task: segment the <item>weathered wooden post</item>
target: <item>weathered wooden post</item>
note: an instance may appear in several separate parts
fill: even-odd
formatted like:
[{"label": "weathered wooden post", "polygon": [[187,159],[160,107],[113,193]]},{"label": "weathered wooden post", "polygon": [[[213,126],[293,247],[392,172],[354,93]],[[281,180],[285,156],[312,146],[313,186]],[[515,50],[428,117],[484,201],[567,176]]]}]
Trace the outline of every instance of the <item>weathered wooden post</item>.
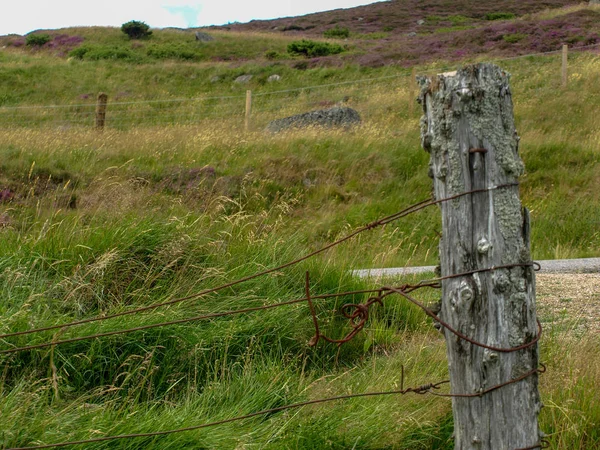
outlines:
[{"label": "weathered wooden post", "polygon": [[97,102],[95,116],[95,121],[96,129],[100,130],[104,130],[106,116],[107,102],[108,96],[104,93],[100,93],[97,98]]},{"label": "weathered wooden post", "polygon": [[[418,77],[421,88],[420,99],[424,112],[421,122],[422,145],[430,154],[429,174],[433,179],[436,200],[458,195],[454,200],[440,202],[442,217],[442,238],[439,245],[442,277],[451,276],[442,282],[441,318],[469,338],[492,347],[511,349],[533,342],[537,335],[535,304],[535,278],[530,256],[528,211],[521,207],[517,180],[525,168],[519,156],[508,73],[491,64],[478,64],[432,78]],[[538,389],[538,343],[514,352],[493,351],[471,343],[445,330],[452,393],[473,395],[523,376],[522,380],[511,383],[479,396],[453,398],[455,450],[511,450],[539,446],[538,416],[541,406]],[[452,277],[467,272],[471,274]]]},{"label": "weathered wooden post", "polygon": [[409,117],[413,118],[415,106],[416,84],[416,67],[413,67],[411,73],[409,81]]},{"label": "weathered wooden post", "polygon": [[568,45],[564,44],[562,47],[562,72],[561,70],[562,76],[562,87],[566,89],[568,82]]},{"label": "weathered wooden post", "polygon": [[252,109],[252,91],[247,89],[246,94],[245,115],[245,131],[248,132],[250,128],[250,121]]}]

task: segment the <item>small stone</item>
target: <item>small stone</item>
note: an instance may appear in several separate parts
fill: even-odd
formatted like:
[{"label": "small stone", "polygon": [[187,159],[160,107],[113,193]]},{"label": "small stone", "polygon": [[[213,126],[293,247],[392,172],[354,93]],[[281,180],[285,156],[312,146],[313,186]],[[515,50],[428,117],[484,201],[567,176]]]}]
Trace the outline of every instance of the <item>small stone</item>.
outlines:
[{"label": "small stone", "polygon": [[214,40],[214,38],[210,35],[206,33],[198,31],[198,32],[195,33],[195,37],[196,41],[201,42],[209,42]]},{"label": "small stone", "polygon": [[272,74],[274,75],[269,76],[267,80],[269,82],[276,82],[281,80],[281,76],[277,74]]},{"label": "small stone", "polygon": [[424,25],[425,23],[425,21],[421,19],[422,20],[418,20],[417,23],[417,25]]},{"label": "small stone", "polygon": [[210,80],[211,83],[216,83],[220,81],[221,79],[221,77],[219,76],[213,76]]},{"label": "small stone", "polygon": [[412,37],[417,36],[417,33],[415,32],[411,32],[407,34],[408,37]]},{"label": "small stone", "polygon": [[242,75],[238,77],[234,80],[235,83],[244,84],[245,84],[251,81],[253,77],[253,75],[247,74],[246,75]]}]

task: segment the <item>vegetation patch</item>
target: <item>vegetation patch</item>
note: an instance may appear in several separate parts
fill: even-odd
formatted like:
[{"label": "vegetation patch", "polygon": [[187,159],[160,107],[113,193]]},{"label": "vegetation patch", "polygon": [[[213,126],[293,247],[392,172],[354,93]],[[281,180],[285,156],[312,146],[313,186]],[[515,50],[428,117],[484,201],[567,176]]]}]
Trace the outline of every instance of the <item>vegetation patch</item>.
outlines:
[{"label": "vegetation patch", "polygon": [[40,47],[51,41],[52,38],[47,34],[31,34],[26,37],[25,42],[27,46],[34,47]]},{"label": "vegetation patch", "polygon": [[332,55],[341,53],[345,50],[341,45],[332,43],[315,41],[303,39],[304,40],[291,42],[287,48],[288,53],[295,55],[301,55],[310,58]]},{"label": "vegetation patch", "polygon": [[341,39],[348,38],[350,34],[350,33],[349,29],[344,27],[340,27],[337,25],[333,28],[331,28],[327,30],[323,33],[324,37],[329,38]]},{"label": "vegetation patch", "polygon": [[121,31],[125,34],[131,39],[142,39],[150,37],[152,33],[149,26],[144,22],[132,20],[132,21],[125,23],[121,26]]},{"label": "vegetation patch", "polygon": [[491,12],[493,13],[489,13],[485,14],[484,19],[489,21],[504,20],[508,20],[516,18],[516,16],[514,13],[502,12]]}]

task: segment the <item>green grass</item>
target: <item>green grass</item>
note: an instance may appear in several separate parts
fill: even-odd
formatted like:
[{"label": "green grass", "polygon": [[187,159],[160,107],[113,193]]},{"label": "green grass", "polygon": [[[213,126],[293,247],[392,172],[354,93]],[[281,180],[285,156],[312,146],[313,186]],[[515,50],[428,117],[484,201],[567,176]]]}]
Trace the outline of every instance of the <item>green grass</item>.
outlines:
[{"label": "green grass", "polygon": [[[92,112],[95,100],[78,97],[103,90],[121,101],[233,95],[233,100],[110,105],[106,131],[97,133],[88,122],[64,126],[32,109],[22,113],[27,121],[0,128],[0,188],[11,194],[0,205],[0,334],[123,311],[187,295],[282,264],[321,247],[363,225],[429,196],[428,155],[420,148],[418,108],[410,109],[415,92],[401,68],[366,69],[355,66],[298,70],[282,65],[185,62],[65,61],[41,53],[8,51],[1,54],[0,99],[4,106],[89,102]],[[313,325],[307,304],[165,327],[0,357],[0,449],[125,433],[141,433],[196,425],[292,403],[330,396],[399,388],[401,367],[405,366],[407,387],[445,378],[447,372],[443,340],[419,310],[392,296],[373,310],[365,330],[341,349],[324,343],[310,349]],[[521,195],[532,216],[532,246],[535,259],[596,256],[600,247],[600,142],[596,113],[600,100],[598,55],[572,55],[568,88],[560,89],[560,57],[535,57],[501,63],[509,71],[526,175],[522,178]],[[392,396],[319,405],[193,432],[91,445],[84,448],[129,448],[452,449],[451,402],[424,396]],[[2,348],[68,338],[290,300],[304,296],[304,273],[310,270],[312,295],[373,287],[373,282],[354,279],[350,269],[436,263],[440,227],[437,209],[431,208],[385,227],[372,230],[312,260],[221,292],[145,313],[53,332],[5,339]],[[592,395],[600,381],[597,339],[590,335],[571,341],[568,330],[551,333],[542,343],[542,358],[550,370],[540,379],[544,408],[539,420],[554,449],[585,449],[600,446],[600,408]],[[271,136],[261,131],[271,118],[335,103],[345,96],[364,118],[363,126],[352,132],[312,130]],[[336,312],[344,303],[366,301],[366,295],[316,301],[318,320],[326,336],[342,337],[350,331],[347,322]],[[251,132],[242,132],[244,92],[249,86],[255,94],[395,74],[397,79],[255,97]],[[119,33],[85,29],[98,45],[124,47],[130,44]],[[261,44],[262,35],[247,37],[259,59],[273,46]],[[177,30],[154,35],[152,45],[173,45]],[[232,83],[243,72],[256,75],[248,86]],[[417,72],[435,73],[448,64],[442,61]],[[278,86],[265,82],[273,72],[284,76]],[[86,107],[74,107],[69,113],[85,119]],[[427,302],[437,301],[436,292],[418,293]],[[284,53],[288,41],[280,37],[278,52]]]}]

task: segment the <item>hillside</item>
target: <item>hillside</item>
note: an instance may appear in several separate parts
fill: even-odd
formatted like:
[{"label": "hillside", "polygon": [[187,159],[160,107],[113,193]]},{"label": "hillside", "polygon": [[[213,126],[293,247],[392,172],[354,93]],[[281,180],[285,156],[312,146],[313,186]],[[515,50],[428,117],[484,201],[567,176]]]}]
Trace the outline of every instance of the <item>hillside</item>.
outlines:
[{"label": "hillside", "polygon": [[[120,438],[67,446],[86,450],[243,449],[353,449],[452,450],[453,442],[451,400],[427,395],[393,395],[332,401],[283,411],[285,405],[350,394],[397,390],[447,378],[445,340],[421,310],[393,295],[372,306],[364,328],[342,347],[323,341],[311,348],[316,322],[325,336],[343,339],[353,328],[342,314],[344,304],[368,303],[385,286],[419,282],[417,276],[385,281],[353,278],[352,269],[437,264],[441,224],[436,206],[364,232],[338,246],[292,266],[287,264],[431,195],[427,153],[421,149],[417,87],[412,73],[431,76],[470,62],[493,60],[509,73],[521,154],[527,172],[519,179],[522,203],[530,209],[533,259],[600,256],[600,55],[597,47],[580,48],[597,41],[599,8],[564,1],[478,2],[473,1],[407,0],[295,18],[203,29],[214,41],[196,42],[193,30],[156,29],[150,39],[129,41],[117,28],[94,27],[36,31],[51,38],[41,46],[26,45],[27,36],[0,36],[0,449],[11,449],[125,435]],[[592,401],[600,383],[600,343],[590,322],[591,310],[572,306],[598,304],[600,298],[583,276],[561,289],[540,276],[538,314],[545,329],[539,352],[548,372],[539,378],[543,403],[540,424],[553,450],[600,449],[600,403]],[[363,121],[356,129],[312,129],[270,134],[264,130],[271,119],[342,103],[356,109]],[[341,46],[342,53],[314,58],[287,53],[288,45],[304,38]],[[566,87],[562,85],[560,53],[521,57],[532,52],[559,50],[565,42],[570,46]],[[108,93],[105,128],[94,128],[97,93]],[[421,289],[412,295],[433,307],[440,298],[439,291]],[[324,31],[349,27],[347,39],[325,39]],[[203,425],[265,410],[269,412],[204,429]],[[245,130],[246,90],[252,90],[252,110]],[[314,316],[305,297],[308,289],[314,303]]]},{"label": "hillside", "polygon": [[[574,48],[600,43],[600,9],[569,0],[484,2],[468,0],[454,2],[399,0],[299,17],[205,28],[214,41],[197,43],[193,30],[172,29],[156,30],[150,39],[130,41],[117,29],[90,27],[43,31],[38,31],[32,34],[48,34],[52,40],[42,45],[29,48],[24,52],[87,61],[109,60],[140,64],[165,61],[194,62],[235,62],[239,65],[251,63],[263,65],[284,64],[298,69],[355,64],[364,67],[380,67],[386,65],[410,66],[441,60],[454,61],[476,56],[512,56],[558,50],[564,42]],[[301,58],[286,51],[288,44],[303,38],[323,40],[339,46],[340,54],[318,54],[308,58]],[[6,55],[20,55],[26,48],[26,37],[12,35],[0,37],[0,43]]]}]

